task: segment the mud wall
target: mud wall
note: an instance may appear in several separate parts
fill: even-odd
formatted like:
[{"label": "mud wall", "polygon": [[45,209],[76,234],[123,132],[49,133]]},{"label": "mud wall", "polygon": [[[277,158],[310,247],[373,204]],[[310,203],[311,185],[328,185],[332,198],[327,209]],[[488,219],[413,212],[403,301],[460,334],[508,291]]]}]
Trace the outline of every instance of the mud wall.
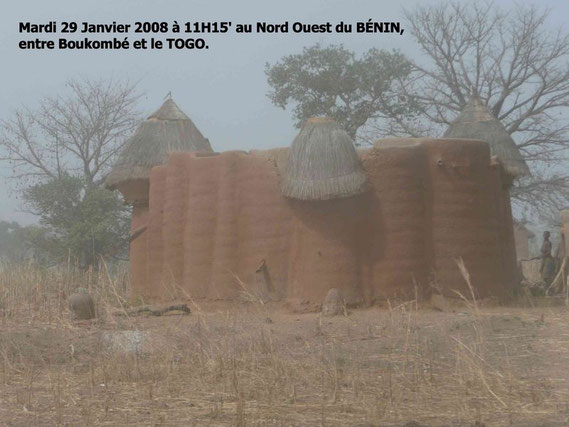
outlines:
[{"label": "mud wall", "polygon": [[514,279],[511,261],[515,258],[508,191],[501,181],[501,167],[492,165],[488,145],[480,141],[465,140],[408,139],[380,141],[371,149],[359,153],[372,190],[361,196],[324,202],[292,201],[281,196],[277,163],[271,153],[226,152],[208,157],[198,157],[190,153],[172,153],[167,165],[154,168],[151,173],[148,212],[136,211],[137,223],[147,221],[146,236],[130,249],[136,260],[132,263],[133,294],[148,299],[182,297],[217,299],[235,299],[247,292],[264,298],[287,299],[295,304],[319,304],[330,288],[338,288],[350,303],[397,297],[405,298],[429,294],[435,286],[448,295],[469,294],[469,288],[457,265],[457,260],[462,259],[469,273],[471,283],[479,297],[508,294]]},{"label": "mud wall", "polygon": [[133,207],[131,222],[131,236],[129,252],[129,256],[131,268],[131,283],[139,285],[146,282],[147,267],[148,239],[147,224],[148,226],[148,204],[135,204]]},{"label": "mud wall", "polygon": [[[469,140],[456,141],[452,140],[426,140],[424,145],[427,152],[431,198],[430,228],[432,232],[432,242],[434,257],[434,282],[440,286],[443,292],[456,296],[454,290],[469,298],[471,294],[467,279],[458,267],[458,262],[463,262],[472,285],[481,296],[494,295],[501,293],[504,277],[503,270],[511,267],[502,263],[502,244],[500,240],[500,226],[505,224],[505,216],[502,212],[503,197],[495,197],[502,193],[501,184],[495,175],[491,173],[489,146],[481,141]],[[510,234],[514,229],[509,226]]]},{"label": "mud wall", "polygon": [[272,289],[260,289],[276,298],[281,298],[287,283],[289,246],[292,216],[288,204],[281,198],[277,172],[273,160],[240,152],[227,152],[216,156],[198,157],[188,153],[174,153],[170,157],[167,165],[153,168],[150,187],[150,208],[147,233],[148,245],[146,266],[133,265],[133,268],[146,268],[146,274],[138,274],[148,279],[133,283],[133,293],[151,299],[161,296],[165,298],[189,296],[193,298],[233,299],[246,291],[255,292],[255,272],[264,261],[270,273]]},{"label": "mud wall", "polygon": [[365,208],[367,204],[366,197],[357,197],[317,202],[294,201],[288,202],[291,208],[292,218],[291,242],[289,252],[289,274],[288,289],[286,295],[290,304],[299,309],[309,308],[311,303],[320,303],[330,288],[336,288],[340,291],[347,303],[356,305],[364,300],[360,278],[362,258],[367,256],[367,241],[362,234],[366,224]]},{"label": "mud wall", "polygon": [[366,300],[397,297],[408,298],[413,297],[416,291],[422,293],[428,282],[429,267],[433,262],[433,251],[430,246],[431,240],[429,225],[429,187],[424,184],[428,181],[426,162],[426,153],[423,145],[417,141],[383,140],[376,143],[375,147],[361,157],[373,190],[369,195],[369,205],[366,224],[367,236],[367,250],[362,265],[362,277]]},{"label": "mud wall", "polygon": [[149,207],[147,232],[147,256],[144,277],[147,279],[138,283],[132,282],[132,288],[133,296],[145,299],[154,299],[167,298],[170,294],[170,290],[165,288],[164,284],[168,282],[163,277],[164,243],[162,229],[165,197],[164,190],[166,182],[166,176],[167,168],[164,166],[153,167],[150,177],[149,198]]}]

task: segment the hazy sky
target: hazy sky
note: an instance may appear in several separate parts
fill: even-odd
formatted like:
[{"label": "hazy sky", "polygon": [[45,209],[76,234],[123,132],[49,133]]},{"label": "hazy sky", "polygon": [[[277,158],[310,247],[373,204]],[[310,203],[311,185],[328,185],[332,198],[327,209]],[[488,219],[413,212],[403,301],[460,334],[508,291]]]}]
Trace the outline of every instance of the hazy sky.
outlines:
[{"label": "hazy sky", "polygon": [[[193,120],[205,136],[209,138],[216,151],[273,147],[289,145],[296,132],[289,112],[274,107],[266,96],[269,90],[264,73],[265,62],[273,63],[284,55],[299,52],[303,47],[317,43],[343,43],[346,47],[360,52],[372,48],[399,48],[410,57],[417,58],[418,51],[408,31],[404,35],[322,34],[241,35],[227,34],[206,36],[211,49],[199,51],[20,51],[16,42],[24,37],[18,33],[18,22],[46,23],[51,20],[100,23],[146,21],[231,21],[237,23],[300,21],[309,23],[365,21],[370,18],[380,21],[403,21],[401,8],[432,2],[423,0],[379,1],[375,0],[229,1],[84,0],[54,1],[3,1],[0,16],[0,82],[0,117],[5,118],[15,109],[24,105],[33,107],[41,96],[57,94],[69,77],[116,77],[139,81],[139,89],[146,94],[141,101],[142,110],[148,114],[160,106],[165,95],[171,91],[176,102]],[[5,178],[11,170],[0,164],[0,220],[16,220],[26,223],[34,220],[18,211],[18,201],[9,189],[13,187]],[[569,17],[569,1],[548,0],[538,2],[552,9],[551,26],[565,25]],[[495,4],[507,7],[513,1],[499,0]]]}]

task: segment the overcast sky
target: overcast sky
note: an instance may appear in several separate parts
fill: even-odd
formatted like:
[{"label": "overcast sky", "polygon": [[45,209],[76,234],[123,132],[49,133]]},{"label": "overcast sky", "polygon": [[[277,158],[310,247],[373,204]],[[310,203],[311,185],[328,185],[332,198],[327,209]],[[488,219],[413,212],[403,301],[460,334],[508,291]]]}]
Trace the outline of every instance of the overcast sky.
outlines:
[{"label": "overcast sky", "polygon": [[[165,95],[171,91],[176,102],[193,120],[217,151],[236,149],[266,148],[289,145],[296,132],[290,112],[274,107],[266,96],[269,90],[264,73],[265,62],[273,63],[284,55],[299,52],[303,47],[315,44],[341,43],[359,53],[370,48],[399,48],[411,58],[417,58],[418,51],[408,31],[402,35],[325,34],[243,35],[229,34],[206,36],[211,49],[199,51],[20,51],[16,43],[24,37],[18,33],[18,22],[46,23],[51,20],[100,23],[146,21],[231,21],[237,23],[300,21],[309,23],[365,21],[370,18],[380,21],[403,21],[401,7],[412,8],[414,4],[434,2],[407,0],[400,1],[352,0],[224,1],[88,0],[51,1],[31,0],[4,2],[0,16],[0,82],[0,117],[5,118],[15,109],[24,105],[34,107],[41,96],[55,94],[63,88],[66,78],[82,76],[96,78],[116,77],[139,81],[139,90],[145,94],[141,101],[141,109],[148,114],[160,106]],[[0,165],[0,220],[16,220],[26,224],[34,220],[19,211],[19,203],[7,177],[11,171],[4,165]],[[551,26],[565,25],[569,17],[569,1],[547,0],[538,3],[552,9]],[[509,0],[497,0],[496,4],[505,7],[514,3]]]}]

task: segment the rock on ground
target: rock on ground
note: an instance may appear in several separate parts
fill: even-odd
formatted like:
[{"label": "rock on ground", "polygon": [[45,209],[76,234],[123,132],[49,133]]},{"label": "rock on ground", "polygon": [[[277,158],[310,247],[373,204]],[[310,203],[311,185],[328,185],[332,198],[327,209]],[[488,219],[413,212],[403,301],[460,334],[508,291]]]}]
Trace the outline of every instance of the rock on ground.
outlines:
[{"label": "rock on ground", "polygon": [[437,294],[432,294],[430,300],[431,305],[433,309],[444,312],[449,312],[450,310],[450,306],[448,301],[443,295]]},{"label": "rock on ground", "polygon": [[91,319],[95,317],[95,307],[94,302],[92,298],[85,289],[80,288],[68,298],[69,309],[71,310],[73,314],[76,319],[85,320]]},{"label": "rock on ground", "polygon": [[330,289],[325,298],[322,305],[322,314],[326,316],[332,316],[337,315],[344,314],[344,302],[339,291],[335,288]]}]

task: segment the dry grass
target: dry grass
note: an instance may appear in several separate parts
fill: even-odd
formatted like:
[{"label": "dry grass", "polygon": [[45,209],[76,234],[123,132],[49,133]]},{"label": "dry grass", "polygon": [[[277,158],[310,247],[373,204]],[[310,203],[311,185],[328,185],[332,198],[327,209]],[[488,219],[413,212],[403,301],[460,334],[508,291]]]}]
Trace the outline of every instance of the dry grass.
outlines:
[{"label": "dry grass", "polygon": [[[126,310],[126,276],[97,273],[79,273],[71,269],[43,270],[30,266],[0,270],[0,425],[280,425],[401,425],[414,420],[426,425],[473,425],[476,421],[490,425],[567,425],[569,414],[569,333],[569,315],[566,307],[487,307],[467,296],[456,304],[456,312],[435,312],[414,302],[393,302],[387,307],[353,311],[347,316],[323,318],[316,314],[290,315],[278,305],[244,301],[233,305],[215,304],[195,306],[190,316],[136,317],[112,316],[114,310]],[[65,296],[79,284],[90,289],[96,298],[100,318],[91,322],[72,321],[66,309]],[[132,349],[127,351],[109,341],[110,337]],[[137,337],[133,345],[123,337]]]}]

